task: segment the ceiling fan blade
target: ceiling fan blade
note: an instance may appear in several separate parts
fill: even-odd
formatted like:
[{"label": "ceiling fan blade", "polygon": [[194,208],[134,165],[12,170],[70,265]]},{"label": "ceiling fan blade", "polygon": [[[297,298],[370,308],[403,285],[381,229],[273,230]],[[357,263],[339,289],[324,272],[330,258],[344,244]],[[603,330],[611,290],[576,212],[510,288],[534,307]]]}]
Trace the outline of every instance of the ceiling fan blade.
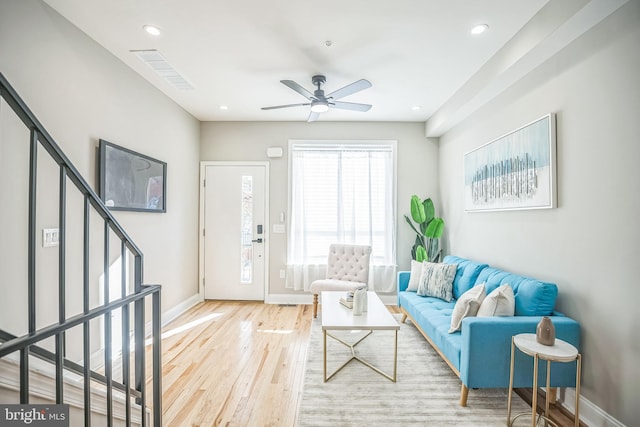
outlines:
[{"label": "ceiling fan blade", "polygon": [[311,111],[307,121],[309,122],[313,122],[317,120],[319,117],[320,113]]},{"label": "ceiling fan blade", "polygon": [[264,110],[268,110],[286,108],[291,107],[304,106],[312,105],[309,103],[300,103],[296,104],[292,104],[275,106],[266,107],[262,107],[261,109]]},{"label": "ceiling fan blade", "polygon": [[325,96],[328,98],[339,99],[368,88],[372,86],[372,85],[369,81],[365,79],[361,79],[331,93]]},{"label": "ceiling fan blade", "polygon": [[291,80],[281,80],[280,82],[302,95],[306,98],[309,99],[314,99],[314,97],[312,93],[297,83]]},{"label": "ceiling fan blade", "polygon": [[370,110],[372,106],[368,104],[355,103],[335,101],[336,102],[330,102],[330,107],[348,110],[360,111],[365,112]]}]

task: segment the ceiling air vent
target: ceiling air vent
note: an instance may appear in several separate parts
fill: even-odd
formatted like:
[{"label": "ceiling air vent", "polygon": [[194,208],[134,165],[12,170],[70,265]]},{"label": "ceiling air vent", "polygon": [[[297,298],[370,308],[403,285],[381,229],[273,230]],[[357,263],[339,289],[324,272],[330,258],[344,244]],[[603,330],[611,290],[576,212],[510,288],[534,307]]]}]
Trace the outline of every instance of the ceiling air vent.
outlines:
[{"label": "ceiling air vent", "polygon": [[194,89],[192,85],[173,68],[162,55],[156,50],[131,50],[130,52],[132,53],[148,65],[159,75],[171,84],[171,85],[180,90],[190,90]]}]

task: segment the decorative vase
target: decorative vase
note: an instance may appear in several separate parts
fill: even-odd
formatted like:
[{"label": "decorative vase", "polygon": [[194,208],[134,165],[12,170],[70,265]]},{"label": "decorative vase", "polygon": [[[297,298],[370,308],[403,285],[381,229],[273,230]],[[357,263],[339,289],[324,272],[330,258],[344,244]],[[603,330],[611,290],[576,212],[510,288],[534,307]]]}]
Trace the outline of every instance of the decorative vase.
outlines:
[{"label": "decorative vase", "polygon": [[536,330],[536,336],[537,342],[543,345],[554,346],[556,333],[554,324],[548,316],[544,316],[538,324]]},{"label": "decorative vase", "polygon": [[367,311],[365,307],[367,306],[367,294],[365,288],[359,288],[354,292],[353,303],[353,315],[361,315],[363,311]]}]

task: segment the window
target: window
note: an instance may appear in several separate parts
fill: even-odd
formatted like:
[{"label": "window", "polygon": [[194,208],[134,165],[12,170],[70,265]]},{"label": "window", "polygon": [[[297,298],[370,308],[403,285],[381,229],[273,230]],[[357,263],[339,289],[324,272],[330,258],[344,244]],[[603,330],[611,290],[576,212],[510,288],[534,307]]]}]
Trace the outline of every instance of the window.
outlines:
[{"label": "window", "polygon": [[296,289],[307,289],[311,281],[324,276],[329,245],[335,243],[370,244],[372,248],[370,287],[377,291],[392,291],[395,287],[395,141],[291,141],[289,147],[290,219],[287,286]]}]

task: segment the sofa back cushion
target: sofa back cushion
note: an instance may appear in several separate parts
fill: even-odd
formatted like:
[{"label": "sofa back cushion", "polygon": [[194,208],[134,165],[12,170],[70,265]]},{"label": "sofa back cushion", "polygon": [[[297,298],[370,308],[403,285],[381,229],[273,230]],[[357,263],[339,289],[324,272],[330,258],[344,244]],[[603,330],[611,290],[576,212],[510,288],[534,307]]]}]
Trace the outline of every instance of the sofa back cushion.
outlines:
[{"label": "sofa back cushion", "polygon": [[450,255],[444,257],[443,262],[449,264],[457,264],[456,275],[453,282],[453,297],[457,299],[468,290],[472,288],[477,283],[481,283],[477,279],[481,271],[489,265],[487,264],[479,263],[466,259]]},{"label": "sofa back cushion", "polygon": [[544,316],[551,315],[554,309],[558,291],[555,284],[542,281],[518,275],[491,267],[487,267],[481,271],[476,280],[476,284],[485,283],[485,288],[488,295],[490,293],[499,286],[505,284],[509,284],[513,289],[515,297],[515,316]]}]

